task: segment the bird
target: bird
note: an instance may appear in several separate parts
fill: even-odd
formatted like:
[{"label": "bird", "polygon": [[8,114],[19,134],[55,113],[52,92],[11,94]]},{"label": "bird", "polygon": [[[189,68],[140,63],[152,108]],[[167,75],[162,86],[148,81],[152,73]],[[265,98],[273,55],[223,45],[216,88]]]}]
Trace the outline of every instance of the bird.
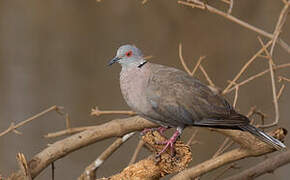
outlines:
[{"label": "bird", "polygon": [[174,144],[181,134],[184,129],[189,126],[194,126],[214,128],[228,129],[246,131],[257,137],[260,140],[266,143],[276,149],[282,151],[287,148],[283,143],[250,124],[250,120],[245,116],[237,112],[228,102],[225,98],[215,92],[202,82],[183,71],[176,68],[170,67],[149,62],[144,57],[140,49],[133,45],[121,45],[117,50],[116,56],[107,64],[110,66],[117,62],[121,65],[120,80],[120,86],[122,94],[129,107],[140,116],[161,126],[158,130],[163,131],[168,128],[176,128],[176,130],[170,139],[161,143],[165,145],[163,149],[157,154],[160,155],[170,147],[173,152]]}]

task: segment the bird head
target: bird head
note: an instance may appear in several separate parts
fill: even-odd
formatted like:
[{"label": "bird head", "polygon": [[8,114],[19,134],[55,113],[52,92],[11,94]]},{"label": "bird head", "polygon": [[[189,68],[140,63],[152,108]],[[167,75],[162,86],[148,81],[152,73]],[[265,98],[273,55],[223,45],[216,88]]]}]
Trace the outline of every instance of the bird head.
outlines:
[{"label": "bird head", "polygon": [[138,66],[146,62],[140,49],[133,45],[124,45],[118,48],[116,56],[110,61],[108,65],[111,65],[115,63],[116,62],[120,63],[122,66],[122,67],[134,65]]}]

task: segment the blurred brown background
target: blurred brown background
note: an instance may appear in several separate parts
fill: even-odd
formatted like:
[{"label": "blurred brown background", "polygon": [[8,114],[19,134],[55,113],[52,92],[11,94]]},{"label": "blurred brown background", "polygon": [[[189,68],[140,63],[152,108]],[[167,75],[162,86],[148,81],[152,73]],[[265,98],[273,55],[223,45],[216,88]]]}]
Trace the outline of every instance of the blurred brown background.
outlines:
[{"label": "blurred brown background", "polygon": [[[175,67],[182,68],[178,58],[178,43],[183,42],[184,57],[192,68],[200,56],[208,56],[203,64],[210,76],[219,87],[224,88],[242,66],[260,47],[257,38],[257,34],[214,14],[180,5],[175,0],[151,0],[143,6],[141,1],[131,0],[103,0],[100,4],[93,0],[51,0],[47,1],[31,0],[0,0],[0,131],[5,130],[13,122],[19,122],[53,105],[65,106],[65,111],[70,114],[73,127],[106,123],[115,116],[90,117],[90,109],[96,105],[105,110],[117,110],[128,109],[120,93],[118,76],[120,69],[119,65],[115,65],[111,68],[106,67],[107,61],[114,56],[117,48],[122,44],[131,43],[142,49],[144,54],[155,56],[150,61]],[[13,133],[0,137],[0,174],[6,176],[18,168],[15,157],[18,152],[23,152],[28,160],[35,154],[58,139],[44,139],[42,135],[65,128],[65,123],[62,117],[52,112],[18,129],[24,134],[19,136]],[[283,5],[282,1],[266,0],[247,0],[239,1],[234,1],[233,15],[240,18],[269,32],[273,31]],[[271,121],[274,116],[272,103],[272,94],[269,74],[241,87],[237,107],[241,113],[247,113],[251,106],[255,105],[268,115],[267,122]],[[115,139],[108,139],[77,151],[55,162],[56,169],[55,174],[55,179],[76,179],[88,164],[92,162]],[[106,161],[98,171],[98,177],[111,175],[126,167],[138,142],[139,136],[135,135]],[[210,158],[223,140],[223,136],[201,129],[197,139],[203,144],[193,146],[193,165]],[[284,93],[279,101],[281,114],[280,125],[290,130],[289,115],[289,85],[287,85]],[[277,170],[274,174],[263,176],[257,179],[289,179],[289,164]],[[267,61],[260,58],[251,66],[241,79],[267,68]],[[275,64],[289,63],[289,55],[277,44],[274,55]],[[243,169],[262,161],[265,157],[244,159],[239,164]],[[290,24],[288,19],[281,36],[286,42],[290,43]],[[51,169],[48,168],[39,175],[36,179],[51,179]],[[227,9],[226,5],[218,1],[207,1],[212,5],[223,10]],[[289,69],[277,70],[277,74],[290,77]],[[213,179],[221,169],[207,175],[202,179]],[[189,128],[183,135],[181,139],[187,140],[192,132]],[[144,150],[139,158],[145,157],[149,153]],[[226,175],[231,175],[241,170],[231,170]],[[201,74],[197,73],[197,77],[206,82]],[[230,102],[234,101],[232,93],[228,97]],[[285,141],[288,146],[290,141]],[[278,88],[282,85],[277,83]]]}]

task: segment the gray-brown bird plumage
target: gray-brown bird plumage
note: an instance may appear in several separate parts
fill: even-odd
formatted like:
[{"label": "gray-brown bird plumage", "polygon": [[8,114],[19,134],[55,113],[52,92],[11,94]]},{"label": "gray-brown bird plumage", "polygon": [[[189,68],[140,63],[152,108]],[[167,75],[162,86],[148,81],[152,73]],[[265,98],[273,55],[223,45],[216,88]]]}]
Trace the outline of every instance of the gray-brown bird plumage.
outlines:
[{"label": "gray-brown bird plumage", "polygon": [[221,96],[216,94],[209,88],[198,80],[190,76],[186,73],[177,69],[161,65],[150,63],[145,61],[140,50],[134,46],[126,45],[119,48],[116,57],[109,63],[119,62],[122,66],[122,70],[120,76],[120,84],[122,93],[128,105],[141,116],[152,121],[164,126],[176,127],[177,131],[174,136],[169,141],[166,147],[173,144],[182,131],[187,126],[201,126],[217,128],[236,129],[250,132],[261,140],[280,150],[287,147],[278,140],[266,134],[249,124],[249,119],[243,115],[237,113],[229,103]]}]

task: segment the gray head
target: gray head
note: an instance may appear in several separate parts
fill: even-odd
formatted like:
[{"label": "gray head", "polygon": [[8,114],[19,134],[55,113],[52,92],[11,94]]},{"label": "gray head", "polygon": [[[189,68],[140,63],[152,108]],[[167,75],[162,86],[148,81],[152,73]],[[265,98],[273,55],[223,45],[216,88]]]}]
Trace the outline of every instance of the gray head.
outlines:
[{"label": "gray head", "polygon": [[138,66],[146,62],[143,57],[143,55],[140,49],[139,49],[133,45],[124,45],[119,48],[118,48],[116,56],[109,62],[109,65],[111,65],[115,63],[116,62],[120,63],[123,66],[121,67],[130,66]]}]

